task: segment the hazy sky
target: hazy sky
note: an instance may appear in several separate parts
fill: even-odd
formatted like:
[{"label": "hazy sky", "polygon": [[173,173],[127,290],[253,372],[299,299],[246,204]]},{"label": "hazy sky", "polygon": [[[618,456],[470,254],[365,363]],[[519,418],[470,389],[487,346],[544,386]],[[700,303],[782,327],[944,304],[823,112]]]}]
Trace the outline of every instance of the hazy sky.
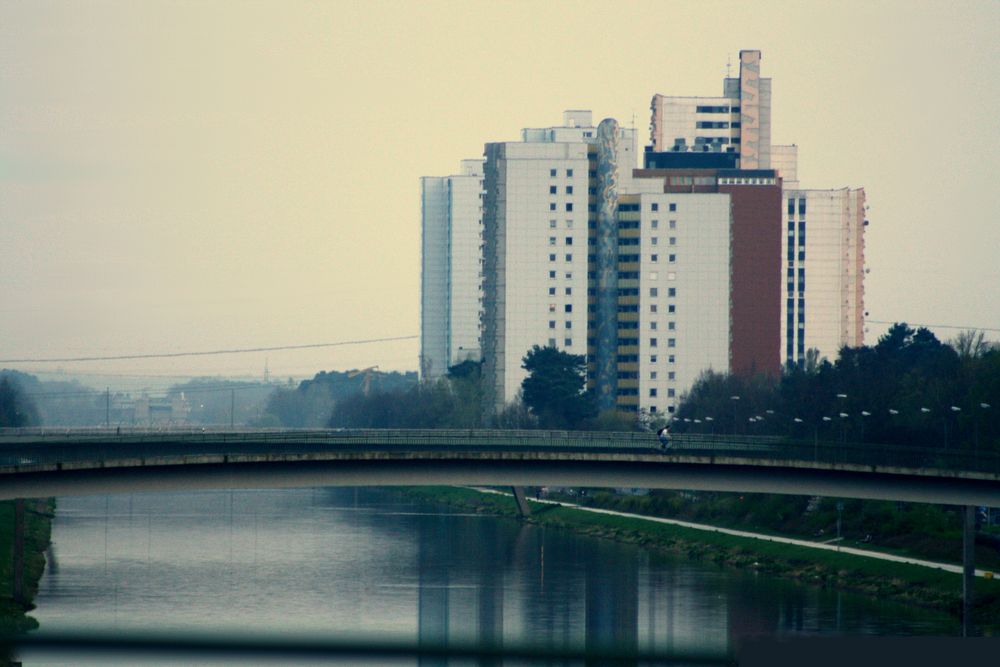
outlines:
[{"label": "hazy sky", "polygon": [[[453,174],[462,158],[481,156],[484,141],[518,139],[520,127],[558,125],[563,109],[586,108],[637,127],[645,141],[652,94],[720,95],[727,59],[744,47],[763,50],[762,75],[773,77],[773,142],[798,144],[802,187],[865,186],[869,204],[867,302],[870,318],[1000,328],[1000,185],[1000,2],[523,2],[0,2],[0,359],[258,347],[414,335],[419,331],[419,176]],[[318,350],[169,360],[61,364],[62,368],[117,372],[261,374],[267,356],[273,375],[293,375],[379,364],[383,369],[417,369],[418,342],[410,341]],[[871,323],[869,342],[886,329]]]}]

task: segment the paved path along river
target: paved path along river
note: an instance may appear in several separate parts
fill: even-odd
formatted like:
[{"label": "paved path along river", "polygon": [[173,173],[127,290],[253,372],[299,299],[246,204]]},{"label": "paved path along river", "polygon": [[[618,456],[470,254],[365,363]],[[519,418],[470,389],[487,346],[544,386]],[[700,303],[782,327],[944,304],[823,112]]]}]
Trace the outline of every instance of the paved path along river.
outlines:
[{"label": "paved path along river", "polygon": [[[619,516],[707,531],[742,537],[851,554],[866,557],[933,568],[960,574],[962,573],[962,566],[919,559],[852,547],[843,546],[829,542],[820,542],[733,529],[667,518],[663,518],[591,507],[568,502],[543,499],[530,499],[531,502],[560,505],[594,513]],[[976,568],[976,576],[981,577],[994,576],[993,572]],[[511,495],[491,489],[475,488],[478,492]]]}]

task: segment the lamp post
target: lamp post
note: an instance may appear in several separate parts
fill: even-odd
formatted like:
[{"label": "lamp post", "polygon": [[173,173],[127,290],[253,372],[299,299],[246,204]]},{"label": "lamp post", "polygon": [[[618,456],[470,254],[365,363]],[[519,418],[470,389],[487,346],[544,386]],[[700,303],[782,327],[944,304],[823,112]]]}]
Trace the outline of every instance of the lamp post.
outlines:
[{"label": "lamp post", "polygon": [[738,402],[740,399],[740,395],[733,395],[729,398],[733,403],[733,412],[734,432],[733,430],[734,438],[737,434],[737,429],[738,419],[737,412]]},{"label": "lamp post", "polygon": [[[979,415],[983,413],[981,411],[976,413],[975,426],[974,451],[974,456],[978,457],[979,426],[980,416]],[[979,406],[982,410],[986,410],[990,409],[991,405],[985,402],[980,402]]]}]

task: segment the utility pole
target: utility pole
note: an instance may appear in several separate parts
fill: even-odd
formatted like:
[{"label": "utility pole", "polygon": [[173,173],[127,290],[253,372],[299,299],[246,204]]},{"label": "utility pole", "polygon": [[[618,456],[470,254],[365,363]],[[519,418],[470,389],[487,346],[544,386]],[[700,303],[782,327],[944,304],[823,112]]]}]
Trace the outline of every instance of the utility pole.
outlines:
[{"label": "utility pole", "polygon": [[975,542],[975,506],[968,505],[963,508],[963,550],[962,609],[962,637],[972,636],[974,630],[971,617],[973,605],[973,586],[975,578],[974,556]]},{"label": "utility pole", "polygon": [[108,386],[106,389],[106,428],[110,428],[110,389]]},{"label": "utility pole", "polygon": [[231,388],[231,430],[234,430],[235,418],[234,412],[235,410],[235,389]]}]

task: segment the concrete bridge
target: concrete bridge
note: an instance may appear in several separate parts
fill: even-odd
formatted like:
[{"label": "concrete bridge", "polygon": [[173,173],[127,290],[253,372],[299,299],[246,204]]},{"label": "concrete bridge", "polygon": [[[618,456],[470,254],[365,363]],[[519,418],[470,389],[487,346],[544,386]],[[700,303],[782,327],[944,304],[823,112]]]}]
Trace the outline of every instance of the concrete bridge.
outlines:
[{"label": "concrete bridge", "polygon": [[140,430],[40,430],[0,431],[0,499],[188,489],[398,485],[561,486],[620,487],[778,493],[968,505],[1000,506],[1000,457],[947,451],[840,443],[790,441],[773,437],[675,436],[670,450],[663,452],[653,434],[547,431],[443,430]]},{"label": "concrete bridge", "polygon": [[654,435],[637,433],[459,430],[241,430],[217,431],[47,430],[0,430],[0,499],[16,499],[14,597],[19,600],[22,587],[18,554],[22,551],[24,498],[93,494],[201,489],[395,485],[472,485],[513,487],[522,515],[528,511],[523,486],[629,487],[771,493],[924,502],[965,506],[963,526],[963,627],[968,630],[974,573],[974,506],[1000,506],[1000,456],[976,452],[789,440],[771,437],[675,436],[670,449],[663,451]]}]

